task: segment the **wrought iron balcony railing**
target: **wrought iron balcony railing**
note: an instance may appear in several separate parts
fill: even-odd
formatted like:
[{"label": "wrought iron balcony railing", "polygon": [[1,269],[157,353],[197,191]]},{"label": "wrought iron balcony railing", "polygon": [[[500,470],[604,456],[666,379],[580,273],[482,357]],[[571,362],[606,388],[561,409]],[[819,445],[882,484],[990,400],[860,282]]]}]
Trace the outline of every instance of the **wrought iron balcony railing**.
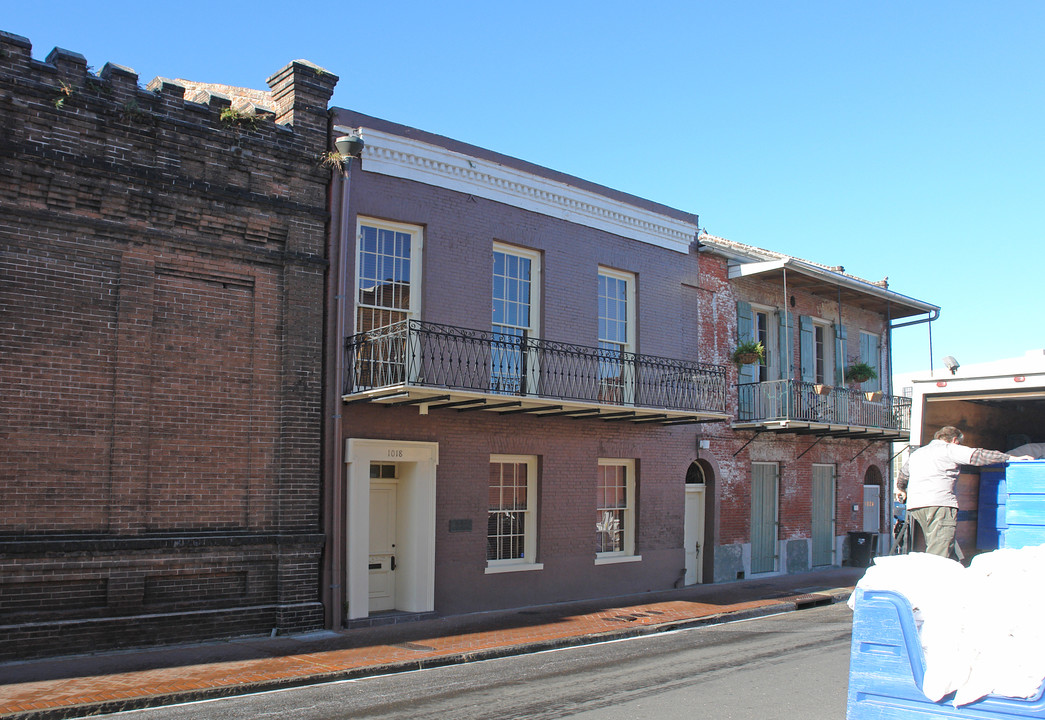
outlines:
[{"label": "wrought iron balcony railing", "polygon": [[826,388],[812,383],[790,380],[780,380],[738,385],[738,419],[741,423],[762,422],[799,422],[857,429],[862,428],[893,431],[898,435],[910,433],[911,411],[911,398],[886,395],[879,393],[870,394],[840,387]]},{"label": "wrought iron balcony railing", "polygon": [[344,396],[378,388],[400,386],[453,389],[528,398],[539,398],[628,407],[656,408],[690,413],[724,415],[726,404],[726,369],[722,366],[614,351],[497,332],[468,329],[414,320],[407,320],[346,338],[346,371]]}]

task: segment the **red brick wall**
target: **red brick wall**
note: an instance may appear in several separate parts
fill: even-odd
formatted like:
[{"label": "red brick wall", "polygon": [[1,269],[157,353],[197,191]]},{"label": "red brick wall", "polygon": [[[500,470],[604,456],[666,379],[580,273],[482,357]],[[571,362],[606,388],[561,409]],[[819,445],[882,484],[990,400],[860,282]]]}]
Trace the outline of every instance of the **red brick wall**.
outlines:
[{"label": "red brick wall", "polygon": [[[32,58],[28,40],[0,33],[0,305],[1,476],[5,507],[0,526],[0,658],[101,647],[115,637],[125,644],[319,626],[323,619],[318,600],[322,335],[328,174],[317,162],[327,143],[326,103],[338,78],[301,62],[290,64],[270,79],[278,97],[276,113],[262,111],[252,123],[222,122],[229,98],[197,95],[169,82],[140,89],[135,73],[111,64],[94,76],[81,55],[55,50],[44,63]],[[53,628],[58,620],[68,623],[58,642]],[[179,613],[206,610],[189,623]]]},{"label": "red brick wall", "polygon": [[[762,434],[755,438],[753,431],[734,431],[725,424],[714,424],[705,427],[704,437],[710,441],[717,471],[717,544],[724,546],[750,542],[750,467],[752,462],[780,463],[780,540],[811,538],[811,481],[813,464],[834,464],[836,473],[836,535],[862,530],[862,511],[852,512],[853,504],[862,505],[862,485],[867,468],[873,464],[888,478],[889,443],[875,443],[868,448],[868,440],[831,438],[817,440],[816,436]],[[726,281],[726,259],[710,254],[701,254],[701,348],[714,347],[713,361],[726,363],[736,340],[736,303],[740,299],[780,308],[784,302],[780,287],[757,280]],[[788,309],[795,315],[794,366],[799,367],[797,318],[802,315],[830,318],[838,317],[838,305],[801,291],[790,291],[796,304]],[[885,321],[881,315],[849,306],[842,306],[842,320],[848,330],[850,355],[860,330],[881,334]],[[730,396],[730,412],[736,413],[736,393]],[[731,366],[732,382],[736,382],[736,372]]]}]

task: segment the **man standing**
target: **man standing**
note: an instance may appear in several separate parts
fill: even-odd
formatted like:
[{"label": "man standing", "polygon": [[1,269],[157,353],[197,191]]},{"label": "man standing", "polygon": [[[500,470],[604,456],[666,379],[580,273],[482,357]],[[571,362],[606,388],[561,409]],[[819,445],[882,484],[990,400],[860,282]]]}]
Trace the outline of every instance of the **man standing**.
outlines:
[{"label": "man standing", "polygon": [[933,441],[913,452],[899,473],[896,483],[896,501],[906,502],[908,522],[914,521],[921,528],[927,543],[926,552],[948,558],[955,539],[958,504],[954,489],[962,465],[982,466],[1014,460],[1031,460],[1031,456],[1016,456],[996,451],[962,446],[963,434],[955,426],[945,426],[935,433]]}]

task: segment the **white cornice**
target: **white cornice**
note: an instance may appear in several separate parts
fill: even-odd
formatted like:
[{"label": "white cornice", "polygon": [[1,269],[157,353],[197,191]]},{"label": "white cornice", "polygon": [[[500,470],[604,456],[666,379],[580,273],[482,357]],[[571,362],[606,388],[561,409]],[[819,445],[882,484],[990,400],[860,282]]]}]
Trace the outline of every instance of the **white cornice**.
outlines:
[{"label": "white cornice", "polygon": [[[610,232],[621,236],[682,253],[688,253],[697,231],[696,225],[560,182],[505,166],[491,161],[448,150],[442,147],[369,128],[358,128],[365,143],[362,159],[362,170],[411,180],[484,198],[570,222]],[[346,133],[357,129],[338,126],[335,132]]]}]

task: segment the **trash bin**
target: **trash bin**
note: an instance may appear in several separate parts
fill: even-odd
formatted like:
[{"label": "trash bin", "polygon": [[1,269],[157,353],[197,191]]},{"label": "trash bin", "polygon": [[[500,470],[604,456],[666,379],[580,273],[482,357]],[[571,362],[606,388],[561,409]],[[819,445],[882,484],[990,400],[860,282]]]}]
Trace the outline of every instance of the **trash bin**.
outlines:
[{"label": "trash bin", "polygon": [[850,550],[850,565],[857,567],[869,567],[874,553],[876,536],[873,532],[860,532],[848,531]]}]

